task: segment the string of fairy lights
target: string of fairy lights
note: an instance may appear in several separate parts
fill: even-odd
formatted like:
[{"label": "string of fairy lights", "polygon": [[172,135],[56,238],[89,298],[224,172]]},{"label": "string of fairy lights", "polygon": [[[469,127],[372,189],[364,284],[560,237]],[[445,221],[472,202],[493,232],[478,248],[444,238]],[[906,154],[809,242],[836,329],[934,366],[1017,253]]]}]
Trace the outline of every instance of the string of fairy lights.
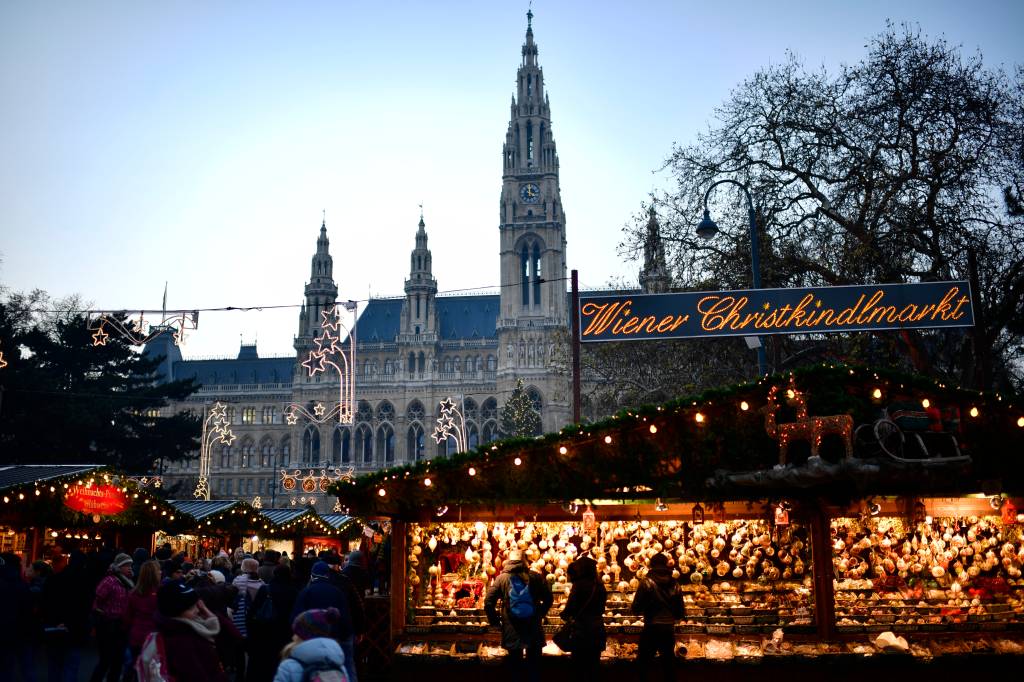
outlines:
[{"label": "string of fairy lights", "polygon": [[[659,406],[652,408],[653,413],[630,410],[614,416],[602,424],[572,425],[544,439],[555,444],[542,446],[499,443],[478,447],[456,471],[442,463],[420,462],[375,472],[336,488],[340,498],[347,499],[346,489],[355,493],[354,486],[371,490],[381,506],[386,506],[394,491],[402,499],[401,486],[410,484],[426,489],[436,488],[440,476],[475,478],[489,474],[505,477],[508,473],[528,464],[527,459],[534,458],[541,465],[553,457],[572,458],[576,449],[593,444],[615,447],[622,431],[640,432],[649,438],[658,438],[659,424],[669,419],[680,420],[699,430],[711,426],[712,413],[730,404],[719,400],[695,401],[687,405]],[[853,423],[849,415],[808,416],[804,392],[799,389],[794,374],[781,379],[765,377],[736,389],[745,396],[735,400],[733,406],[738,414],[758,411],[773,414],[781,397],[796,408],[795,421],[776,424],[774,432],[766,427],[768,435],[779,442],[780,449],[797,440],[807,440],[815,455],[823,436],[832,433],[842,438],[849,454]],[[963,413],[970,420],[978,420],[984,415],[985,406],[1008,426],[1024,429],[1024,416],[1021,409],[1005,401],[1000,392],[986,392],[950,387],[941,382],[932,382],[934,393],[956,390],[961,394],[956,405],[964,405]],[[847,368],[848,376],[872,384],[867,393],[871,402],[881,408],[889,397],[907,392],[912,388],[903,382],[883,377],[879,373],[866,368]],[[921,410],[926,411],[936,406],[939,397],[919,388],[921,395],[917,400]],[[760,404],[754,404],[754,397],[745,395],[758,387],[766,390]],[[821,366],[834,370],[842,367],[827,363]],[[604,432],[618,429],[619,436]]]}]

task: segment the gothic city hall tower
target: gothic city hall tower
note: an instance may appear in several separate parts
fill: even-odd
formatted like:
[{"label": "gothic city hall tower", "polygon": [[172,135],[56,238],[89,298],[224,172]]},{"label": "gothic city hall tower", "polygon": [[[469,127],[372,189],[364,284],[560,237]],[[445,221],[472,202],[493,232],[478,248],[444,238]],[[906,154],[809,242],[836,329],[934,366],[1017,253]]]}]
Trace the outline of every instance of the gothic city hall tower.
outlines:
[{"label": "gothic city hall tower", "polygon": [[564,370],[568,341],[568,298],[566,292],[566,242],[565,217],[559,188],[559,162],[552,127],[549,100],[532,28],[531,11],[510,111],[510,119],[503,148],[502,184],[499,221],[500,243],[501,302],[497,327],[501,350],[498,369],[499,390],[508,395],[518,378],[538,389],[547,406],[541,411],[544,431],[553,431],[568,422],[570,413],[568,379]]},{"label": "gothic city hall tower", "polygon": [[[409,246],[409,268],[404,282],[374,282],[374,288],[392,288],[398,295],[360,302],[354,333],[341,341],[345,348],[356,342],[353,420],[287,418],[294,406],[335,405],[341,384],[337,373],[307,371],[310,352],[316,349],[324,311],[349,298],[343,272],[334,270],[326,219],[319,225],[312,258],[293,344],[294,355],[261,358],[255,344],[242,344],[236,356],[217,359],[185,359],[162,335],[145,352],[167,358],[162,366],[167,380],[193,378],[202,388],[172,410],[189,409],[201,415],[216,401],[223,402],[236,442],[216,445],[211,454],[208,486],[214,498],[255,499],[274,506],[314,504],[324,510],[334,501],[282,487],[282,472],[353,468],[358,473],[455,453],[460,447],[454,438],[433,437],[443,400],[452,399],[465,417],[465,446],[471,449],[501,437],[501,411],[520,379],[545,432],[556,431],[570,420],[565,217],[559,188],[559,165],[545,84],[530,13],[502,148],[498,268],[499,293],[444,295],[444,272],[434,272],[427,229],[446,230],[423,215],[394,215],[390,222]],[[194,489],[198,474],[196,460],[173,464],[166,473],[169,484],[182,483],[185,490]],[[467,254],[476,258],[494,258],[492,253]]]}]

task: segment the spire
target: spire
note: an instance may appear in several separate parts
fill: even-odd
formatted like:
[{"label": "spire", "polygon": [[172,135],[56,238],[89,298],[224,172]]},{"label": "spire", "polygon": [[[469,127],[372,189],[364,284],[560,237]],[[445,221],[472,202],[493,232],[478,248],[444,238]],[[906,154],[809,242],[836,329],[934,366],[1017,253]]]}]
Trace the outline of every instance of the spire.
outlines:
[{"label": "spire", "polygon": [[533,16],[532,9],[527,11],[528,24],[525,41],[522,48],[523,66],[537,66],[537,57],[538,51],[534,39],[532,28],[532,20]]},{"label": "spire", "polygon": [[663,244],[660,235],[660,227],[653,203],[649,209],[649,218],[647,224],[647,232],[644,243],[644,265],[639,277],[639,282],[644,293],[663,293],[669,290],[671,283],[671,278],[668,272]]}]

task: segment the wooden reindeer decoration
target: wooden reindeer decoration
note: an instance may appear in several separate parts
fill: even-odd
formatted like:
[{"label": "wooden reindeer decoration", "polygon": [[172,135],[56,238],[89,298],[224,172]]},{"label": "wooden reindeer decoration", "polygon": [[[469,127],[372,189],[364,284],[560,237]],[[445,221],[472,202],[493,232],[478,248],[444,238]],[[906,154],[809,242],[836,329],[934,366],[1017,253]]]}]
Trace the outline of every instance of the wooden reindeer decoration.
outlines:
[{"label": "wooden reindeer decoration", "polygon": [[777,395],[779,386],[773,386],[769,392],[766,406],[762,408],[765,413],[765,429],[768,435],[779,442],[780,452],[780,464],[786,465],[789,444],[793,441],[804,441],[810,444],[812,456],[818,456],[822,439],[825,435],[834,434],[839,435],[844,441],[846,457],[851,457],[853,450],[852,440],[853,420],[849,414],[826,416],[808,416],[806,402],[802,394],[796,389],[794,381],[791,377],[787,396],[796,406],[796,421],[780,424],[776,424],[776,414],[780,407]]}]

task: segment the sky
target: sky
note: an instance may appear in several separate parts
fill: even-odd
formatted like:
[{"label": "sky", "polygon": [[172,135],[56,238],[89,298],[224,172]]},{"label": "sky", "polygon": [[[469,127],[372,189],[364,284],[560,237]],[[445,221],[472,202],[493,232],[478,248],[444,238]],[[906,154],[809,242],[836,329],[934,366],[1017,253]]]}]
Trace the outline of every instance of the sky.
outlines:
[{"label": "sky", "polygon": [[[11,290],[45,289],[56,298],[77,293],[97,309],[159,309],[166,281],[169,309],[300,305],[324,211],[341,300],[401,295],[422,202],[440,292],[498,286],[498,202],[501,185],[501,153],[526,25],[527,2],[134,2],[3,0],[0,8],[0,284]],[[795,52],[811,67],[858,62],[869,39],[885,29],[886,21],[908,22],[1008,70],[1023,62],[1024,3],[1008,0],[857,1],[612,2],[536,0],[533,24],[551,106],[566,219],[568,268],[579,270],[582,288],[594,288],[615,280],[635,281],[640,265],[619,255],[622,232],[652,192],[671,184],[661,166],[675,144],[689,144],[714,121],[714,110],[743,79]],[[182,348],[185,357],[233,357],[241,340],[258,342],[260,356],[291,354],[299,311],[288,309],[204,314]]]}]

